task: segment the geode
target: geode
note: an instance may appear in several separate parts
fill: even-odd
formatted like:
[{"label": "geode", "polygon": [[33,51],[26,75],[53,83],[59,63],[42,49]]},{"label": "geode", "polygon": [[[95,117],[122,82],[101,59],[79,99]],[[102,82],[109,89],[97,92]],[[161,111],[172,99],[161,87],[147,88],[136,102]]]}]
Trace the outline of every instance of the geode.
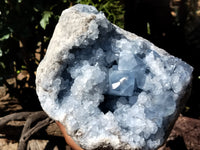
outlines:
[{"label": "geode", "polygon": [[162,145],[184,104],[190,90],[190,86],[193,68],[189,65],[180,59],[170,55],[165,51],[157,47],[148,41],[132,33],[130,33],[110,23],[106,18],[102,12],[98,12],[93,6],[81,5],[79,4],[63,11],[50,42],[45,57],[38,66],[36,80],[36,89],[42,107],[50,117],[61,122],[66,128],[67,132],[74,140],[78,144],[85,150],[89,150],[106,147],[113,149],[133,150],[134,149],[155,149]]}]

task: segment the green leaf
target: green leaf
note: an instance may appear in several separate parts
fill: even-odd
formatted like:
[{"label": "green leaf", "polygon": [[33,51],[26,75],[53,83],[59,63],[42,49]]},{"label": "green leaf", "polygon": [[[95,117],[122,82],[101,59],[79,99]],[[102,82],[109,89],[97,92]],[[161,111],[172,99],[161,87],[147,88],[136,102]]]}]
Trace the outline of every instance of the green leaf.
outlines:
[{"label": "green leaf", "polygon": [[2,62],[0,62],[0,66],[4,69],[6,68],[5,64]]},{"label": "green leaf", "polygon": [[8,39],[10,36],[10,34],[7,34],[3,36],[0,38],[0,42],[1,41]]},{"label": "green leaf", "polygon": [[3,53],[1,47],[0,50],[0,57],[2,57]]},{"label": "green leaf", "polygon": [[147,22],[147,34],[150,35],[151,35],[151,31],[150,24],[151,23]]},{"label": "green leaf", "polygon": [[17,70],[17,74],[18,74],[22,71],[19,70]]},{"label": "green leaf", "polygon": [[47,25],[49,24],[49,20],[50,18],[53,14],[53,12],[49,11],[44,11],[42,17],[41,21],[40,19],[40,24],[43,29],[45,30]]},{"label": "green leaf", "polygon": [[39,10],[35,7],[33,9],[35,12],[39,12]]},{"label": "green leaf", "polygon": [[26,69],[27,67],[24,65],[21,66],[22,69]]}]

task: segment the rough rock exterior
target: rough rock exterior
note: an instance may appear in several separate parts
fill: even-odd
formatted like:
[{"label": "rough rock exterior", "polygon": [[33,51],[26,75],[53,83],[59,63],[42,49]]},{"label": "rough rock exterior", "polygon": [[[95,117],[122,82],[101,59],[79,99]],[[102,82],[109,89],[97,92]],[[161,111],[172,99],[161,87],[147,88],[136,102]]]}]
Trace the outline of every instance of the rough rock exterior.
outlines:
[{"label": "rough rock exterior", "polygon": [[85,150],[91,150],[100,147],[112,147],[112,149],[132,149],[155,149],[162,145],[179,113],[189,92],[192,72],[193,68],[182,60],[170,55],[166,52],[144,39],[126,31],[112,24],[107,20],[102,12],[98,12],[95,7],[84,5],[76,5],[68,9],[64,10],[56,27],[52,38],[48,47],[47,53],[37,69],[36,83],[38,96],[42,106],[50,117],[63,123],[69,135]]}]

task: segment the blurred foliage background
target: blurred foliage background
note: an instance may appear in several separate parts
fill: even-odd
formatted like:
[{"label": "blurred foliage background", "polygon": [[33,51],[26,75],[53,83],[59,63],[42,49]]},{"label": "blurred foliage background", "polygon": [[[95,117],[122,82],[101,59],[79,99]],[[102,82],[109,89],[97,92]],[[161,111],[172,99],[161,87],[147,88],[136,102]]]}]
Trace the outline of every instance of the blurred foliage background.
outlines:
[{"label": "blurred foliage background", "polygon": [[[67,8],[79,3],[92,5],[104,13],[111,22],[127,30],[135,33],[148,39],[160,47],[165,49],[172,54],[181,58],[190,64],[195,68],[194,74],[194,78],[192,95],[186,107],[185,114],[195,117],[200,117],[200,106],[198,89],[200,89],[200,69],[198,64],[200,44],[200,0],[116,0],[34,0],[0,0],[0,86],[5,86],[10,95],[18,98],[27,109],[33,109],[33,102],[37,106],[39,105],[35,91],[35,81],[36,69],[39,63],[44,56],[50,39],[56,24],[62,11]],[[30,108],[26,106],[30,104]],[[41,109],[38,107],[34,107],[35,108]],[[11,83],[10,79],[13,79]]]}]

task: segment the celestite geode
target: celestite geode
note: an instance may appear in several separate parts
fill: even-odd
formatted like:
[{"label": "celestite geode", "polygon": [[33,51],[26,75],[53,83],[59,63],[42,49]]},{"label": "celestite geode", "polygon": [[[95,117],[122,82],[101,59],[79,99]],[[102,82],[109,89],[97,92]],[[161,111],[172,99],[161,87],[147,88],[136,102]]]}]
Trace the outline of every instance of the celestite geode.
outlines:
[{"label": "celestite geode", "polygon": [[113,149],[131,150],[136,149],[155,149],[162,145],[179,113],[190,90],[190,85],[193,68],[182,60],[171,55],[144,39],[126,31],[110,23],[106,18],[102,12],[98,12],[95,7],[79,4],[63,11],[48,47],[47,53],[37,69],[36,83],[38,96],[44,110],[50,117],[63,123],[69,135],[85,150],[90,150],[109,146]]}]

